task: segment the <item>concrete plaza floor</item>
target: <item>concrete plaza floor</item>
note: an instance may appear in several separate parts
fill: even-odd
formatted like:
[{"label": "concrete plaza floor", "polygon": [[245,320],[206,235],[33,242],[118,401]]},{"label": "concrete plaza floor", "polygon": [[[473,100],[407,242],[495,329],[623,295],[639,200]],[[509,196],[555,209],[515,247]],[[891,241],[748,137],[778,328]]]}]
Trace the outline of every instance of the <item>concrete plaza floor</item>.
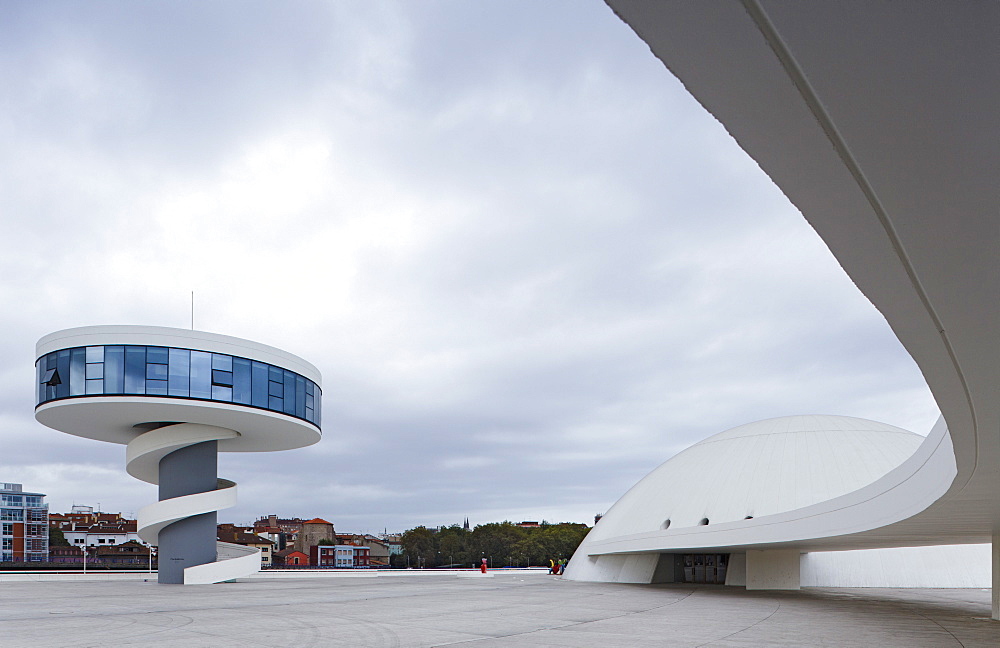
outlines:
[{"label": "concrete plaza floor", "polygon": [[499,648],[531,646],[576,647],[741,646],[1000,647],[1000,622],[990,621],[990,591],[974,590],[808,589],[797,592],[754,592],[720,586],[664,585],[660,586],[578,583],[535,573],[497,573],[491,578],[461,578],[456,576],[382,575],[376,578],[261,579],[210,586],[165,586],[139,581],[67,582],[0,582],[0,648],[144,646],[161,647],[382,647],[459,646]]}]

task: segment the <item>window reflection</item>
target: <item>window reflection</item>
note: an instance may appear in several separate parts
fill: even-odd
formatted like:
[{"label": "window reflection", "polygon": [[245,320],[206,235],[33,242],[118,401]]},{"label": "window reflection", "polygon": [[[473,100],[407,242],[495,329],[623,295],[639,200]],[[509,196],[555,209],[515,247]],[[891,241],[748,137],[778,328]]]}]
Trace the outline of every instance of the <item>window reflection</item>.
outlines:
[{"label": "window reflection", "polygon": [[119,394],[192,398],[234,403],[277,411],[320,425],[320,390],[313,382],[293,372],[261,362],[217,353],[153,346],[124,345],[80,347],[56,351],[40,358],[36,365],[37,397],[39,403],[68,397]]},{"label": "window reflection", "polygon": [[169,349],[169,367],[168,369],[169,381],[168,389],[171,396],[189,396],[190,353],[189,349]]}]

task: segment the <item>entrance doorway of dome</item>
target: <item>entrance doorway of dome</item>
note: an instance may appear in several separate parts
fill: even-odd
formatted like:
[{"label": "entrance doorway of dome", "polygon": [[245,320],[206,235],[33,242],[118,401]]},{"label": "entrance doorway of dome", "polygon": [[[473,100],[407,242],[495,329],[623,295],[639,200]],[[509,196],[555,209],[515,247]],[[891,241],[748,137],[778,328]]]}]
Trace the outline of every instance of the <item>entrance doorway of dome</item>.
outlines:
[{"label": "entrance doorway of dome", "polygon": [[683,583],[725,584],[729,558],[729,554],[684,554]]}]

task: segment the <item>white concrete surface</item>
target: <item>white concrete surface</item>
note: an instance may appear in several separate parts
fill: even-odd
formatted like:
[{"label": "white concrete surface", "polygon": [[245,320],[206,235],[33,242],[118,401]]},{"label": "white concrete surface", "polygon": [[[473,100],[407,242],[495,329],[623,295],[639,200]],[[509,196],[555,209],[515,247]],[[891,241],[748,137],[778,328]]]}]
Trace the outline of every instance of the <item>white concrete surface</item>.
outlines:
[{"label": "white concrete surface", "polygon": [[202,585],[213,584],[235,579],[251,577],[260,571],[260,549],[256,547],[251,547],[221,542],[217,542],[217,558],[215,562],[192,566],[184,569],[184,585]]},{"label": "white concrete surface", "polygon": [[907,547],[834,552],[818,552],[801,554],[801,587],[886,587],[927,588],[991,588],[991,544],[972,545],[948,545],[932,547]]},{"label": "white concrete surface", "polygon": [[888,424],[847,416],[816,415],[779,417],[742,425],[713,435],[670,458],[637,483],[608,510],[587,537],[586,547],[605,539],[653,531],[669,538],[708,519],[709,526],[735,522],[749,525],[756,518],[792,511],[845,495],[877,481],[912,456],[925,438]]},{"label": "white concrete surface", "polygon": [[745,555],[746,571],[745,584],[746,590],[796,590],[800,588],[800,552],[796,549],[780,549],[776,550],[748,550]]},{"label": "white concrete surface", "polygon": [[570,582],[554,577],[498,573],[491,579],[402,577],[251,580],[208,587],[168,587],[145,582],[37,583],[3,583],[4,603],[0,608],[0,648],[134,647],[151,648],[245,648],[250,645],[273,648],[414,648],[450,646],[485,648],[563,647],[640,648],[857,646],[887,648],[994,648],[1000,644],[1000,625],[989,622],[989,592],[978,590],[804,590],[797,592],[754,592],[732,587],[667,585],[647,587],[619,584]]}]

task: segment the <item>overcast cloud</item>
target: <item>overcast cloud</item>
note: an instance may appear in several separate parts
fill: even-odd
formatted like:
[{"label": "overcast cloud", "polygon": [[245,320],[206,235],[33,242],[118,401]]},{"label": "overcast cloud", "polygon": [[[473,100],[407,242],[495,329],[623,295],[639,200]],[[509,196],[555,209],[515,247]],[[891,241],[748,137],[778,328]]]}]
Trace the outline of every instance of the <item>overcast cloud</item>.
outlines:
[{"label": "overcast cloud", "polygon": [[729,427],[772,416],[815,413],[861,416],[926,434],[937,415],[927,385],[878,312],[854,287],[818,237],[772,183],[609,9],[599,2],[39,2],[0,3],[0,304],[0,479],[47,493],[54,512],[82,503],[131,514],[155,499],[155,488],[126,476],[123,448],[50,431],[33,420],[33,345],[48,331],[93,324],[190,325],[190,290],[196,291],[196,327],[274,345],[310,360],[324,375],[324,440],[311,448],[281,453],[222,455],[219,473],[240,483],[240,504],[219,519],[245,523],[265,514],[325,518],[344,531],[401,530],[412,526],[528,519],[590,522],[646,473],[686,446]]}]

